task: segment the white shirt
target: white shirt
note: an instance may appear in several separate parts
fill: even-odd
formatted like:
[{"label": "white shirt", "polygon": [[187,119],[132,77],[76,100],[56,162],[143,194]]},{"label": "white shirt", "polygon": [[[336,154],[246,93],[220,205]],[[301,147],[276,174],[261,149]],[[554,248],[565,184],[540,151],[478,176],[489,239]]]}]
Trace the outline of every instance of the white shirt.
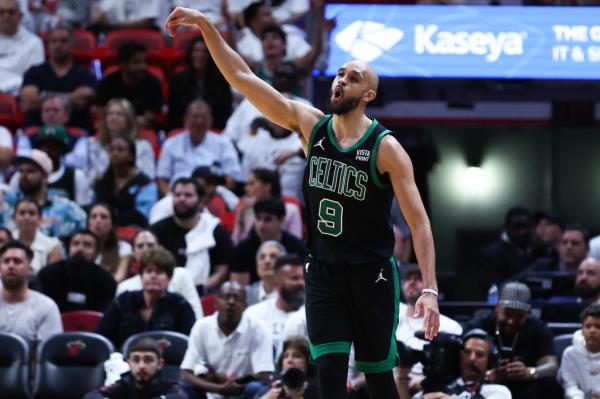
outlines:
[{"label": "white shirt", "polygon": [[246,313],[250,316],[266,322],[270,329],[275,350],[275,358],[278,356],[281,350],[283,342],[283,332],[285,324],[288,319],[293,312],[286,312],[279,308],[277,305],[278,294],[268,299],[250,306],[246,309]]},{"label": "white shirt", "polygon": [[13,147],[13,138],[11,133],[6,127],[2,126],[0,126],[0,147],[3,147],[12,149]]},{"label": "white shirt", "polygon": [[[413,335],[418,331],[423,330],[424,318],[417,319],[407,316],[407,310],[408,306],[403,303],[399,303],[399,320],[396,332],[396,339],[411,348],[417,350],[422,350],[427,341],[418,338]],[[461,335],[463,330],[459,323],[443,315],[440,315],[440,320],[439,331],[451,334]],[[420,363],[416,363],[411,370],[412,374],[423,375],[423,365]]]},{"label": "white shirt", "polygon": [[21,86],[25,72],[32,66],[40,64],[44,62],[44,46],[42,40],[28,31],[21,25],[16,34],[12,36],[7,36],[0,33],[0,92],[5,92],[13,95],[17,95]]},{"label": "white shirt", "polygon": [[[202,365],[213,368],[217,372],[236,377],[241,377],[262,372],[274,372],[274,367],[272,353],[272,340],[268,328],[259,320],[249,317],[245,311],[236,330],[227,337],[218,326],[217,313],[196,321],[191,331],[187,350],[181,365],[181,369],[189,370],[193,372],[196,366]],[[221,399],[222,395],[208,394],[208,399]]]},{"label": "white shirt", "polygon": [[107,16],[108,20],[112,23],[117,23],[152,18],[156,20],[160,15],[160,0],[101,0],[98,6]]},{"label": "white shirt", "polygon": [[[256,63],[263,61],[264,57],[261,40],[247,26],[239,31],[239,38],[237,42],[237,47],[238,51],[243,57],[251,62]],[[285,60],[293,60],[301,57],[307,54],[311,47],[303,38],[298,28],[292,25],[285,24],[281,26],[286,34],[286,51]]]},{"label": "white shirt", "polygon": [[[38,230],[37,230],[33,241],[30,247],[34,255],[31,264],[33,271],[33,275],[36,275],[42,268],[48,264],[48,256],[56,247],[61,245],[60,240],[55,237],[51,237]],[[19,234],[18,230],[12,231],[13,237],[18,238]]]},{"label": "white shirt", "polygon": [[[118,242],[118,254],[120,258],[132,255],[132,246],[128,243],[124,241],[120,240]],[[99,265],[102,265],[102,256],[103,255],[99,254],[98,255],[94,262]]]},{"label": "white shirt", "polygon": [[288,318],[285,324],[282,336],[283,341],[293,336],[302,336],[308,338],[307,326],[306,325],[306,313],[304,304],[301,308],[291,314]]},{"label": "white shirt", "polygon": [[588,397],[592,392],[600,393],[600,353],[589,353],[586,348],[579,345],[574,345],[569,347],[563,352],[559,374],[559,378],[565,390],[565,398],[570,399],[583,399]]},{"label": "white shirt", "polygon": [[[290,20],[293,14],[303,14],[308,12],[310,4],[308,0],[284,0],[279,6],[272,6],[272,14],[278,23],[283,23]],[[253,0],[230,0],[228,3],[229,12],[237,14],[239,13],[243,13],[244,9],[254,2]]]},{"label": "white shirt", "polygon": [[[203,311],[200,305],[200,299],[197,291],[190,274],[184,267],[175,267],[173,271],[173,275],[167,288],[169,292],[177,293],[186,298],[195,313],[196,319],[200,319],[204,316]],[[142,286],[141,275],[137,275],[125,280],[118,284],[115,297],[126,291],[142,290]]]}]

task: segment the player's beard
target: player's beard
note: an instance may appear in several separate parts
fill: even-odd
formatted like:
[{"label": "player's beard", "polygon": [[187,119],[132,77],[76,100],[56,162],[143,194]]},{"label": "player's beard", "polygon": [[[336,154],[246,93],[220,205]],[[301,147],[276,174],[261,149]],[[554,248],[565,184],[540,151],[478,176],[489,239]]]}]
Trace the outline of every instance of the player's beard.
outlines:
[{"label": "player's beard", "polygon": [[358,107],[360,101],[360,97],[345,97],[335,105],[332,100],[333,93],[330,88],[329,97],[329,108],[333,114],[339,115],[343,115],[348,113]]}]

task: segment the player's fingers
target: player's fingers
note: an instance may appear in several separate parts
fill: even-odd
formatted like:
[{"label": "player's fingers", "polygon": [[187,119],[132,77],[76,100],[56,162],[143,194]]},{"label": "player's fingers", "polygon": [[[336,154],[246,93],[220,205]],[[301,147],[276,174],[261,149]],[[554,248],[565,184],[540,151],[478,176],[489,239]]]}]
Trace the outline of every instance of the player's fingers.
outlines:
[{"label": "player's fingers", "polygon": [[423,304],[418,300],[417,301],[415,305],[415,310],[413,316],[413,318],[419,318],[423,317],[425,313]]}]

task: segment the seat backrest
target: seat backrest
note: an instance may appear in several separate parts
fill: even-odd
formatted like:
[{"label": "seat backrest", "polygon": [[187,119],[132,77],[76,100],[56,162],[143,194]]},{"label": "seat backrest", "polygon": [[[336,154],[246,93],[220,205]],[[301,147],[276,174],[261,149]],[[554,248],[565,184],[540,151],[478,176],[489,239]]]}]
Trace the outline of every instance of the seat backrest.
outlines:
[{"label": "seat backrest", "polygon": [[151,338],[157,341],[161,348],[164,361],[163,371],[165,378],[175,380],[179,379],[180,369],[180,365],[183,360],[188,344],[188,337],[181,333],[170,331],[150,331],[133,335],[127,339],[123,345],[123,355],[128,357],[129,349],[134,343],[143,338]]},{"label": "seat backrest", "polygon": [[34,385],[34,399],[78,399],[87,393],[102,386],[105,378],[104,363],[115,349],[112,343],[104,337],[97,334],[86,332],[69,332],[55,335],[42,342],[38,349],[36,359],[36,377]]},{"label": "seat backrest", "polygon": [[572,345],[573,337],[574,333],[569,333],[567,334],[562,334],[554,337],[554,349],[560,363],[564,351],[566,348]]},{"label": "seat backrest", "polygon": [[0,392],[2,397],[17,399],[24,399],[29,397],[29,363],[30,359],[29,352],[29,347],[25,339],[15,334],[9,333],[0,333]]},{"label": "seat backrest", "polygon": [[217,294],[213,294],[209,295],[205,295],[200,297],[201,303],[203,310],[204,316],[208,316],[214,313],[215,311],[215,302],[217,298]]},{"label": "seat backrest", "polygon": [[149,50],[156,50],[158,51],[166,47],[162,34],[158,30],[142,29],[118,29],[120,30],[115,30],[108,33],[104,44],[105,48],[116,51],[125,43],[134,42],[144,45]]},{"label": "seat backrest", "polygon": [[62,313],[61,316],[63,326],[63,330],[66,332],[82,331],[87,332],[93,332],[99,322],[104,315],[100,312],[88,310],[82,310],[80,311],[71,311]]}]

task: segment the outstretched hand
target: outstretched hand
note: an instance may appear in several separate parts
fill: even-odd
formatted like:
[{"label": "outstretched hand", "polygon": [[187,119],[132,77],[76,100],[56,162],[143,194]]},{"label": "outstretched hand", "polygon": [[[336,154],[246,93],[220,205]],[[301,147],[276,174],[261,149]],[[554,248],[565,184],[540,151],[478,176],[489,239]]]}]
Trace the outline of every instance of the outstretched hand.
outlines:
[{"label": "outstretched hand", "polygon": [[424,317],[424,322],[423,327],[426,340],[432,340],[437,336],[439,327],[439,310],[436,296],[429,293],[422,293],[415,304],[415,312],[413,315],[414,318],[419,318]]},{"label": "outstretched hand", "polygon": [[197,19],[203,14],[196,10],[188,8],[180,7],[176,7],[171,13],[168,17],[164,25],[164,30],[170,35],[168,36],[174,37],[178,27],[181,26],[197,26]]}]

